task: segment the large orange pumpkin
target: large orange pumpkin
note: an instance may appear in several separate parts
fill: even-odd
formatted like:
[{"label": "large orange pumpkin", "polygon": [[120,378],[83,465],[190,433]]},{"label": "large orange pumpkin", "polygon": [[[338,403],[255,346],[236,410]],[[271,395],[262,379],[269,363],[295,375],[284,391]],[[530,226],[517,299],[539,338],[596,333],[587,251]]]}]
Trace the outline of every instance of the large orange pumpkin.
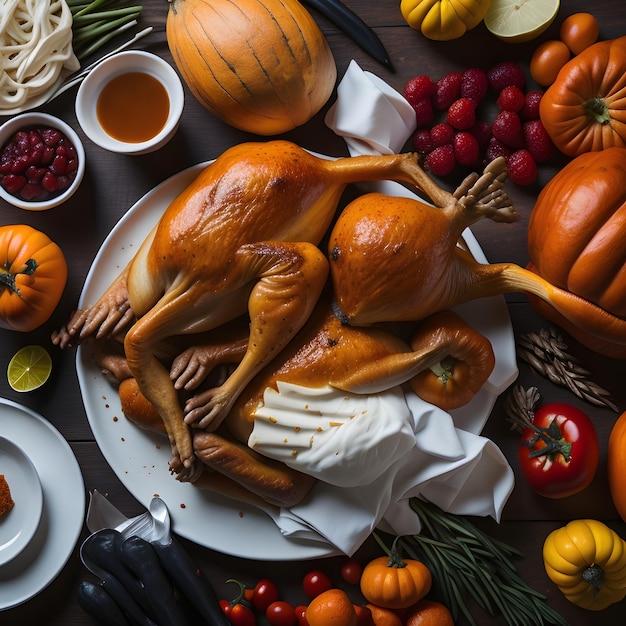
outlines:
[{"label": "large orange pumpkin", "polygon": [[307,122],[325,105],[333,91],[337,74],[333,55],[322,33],[310,14],[297,0],[171,0],[166,27],[168,44],[178,69],[196,98],[216,116],[236,128],[259,135],[274,135],[288,131]]},{"label": "large orange pumpkin", "polygon": [[[574,159],[550,180],[540,194],[529,218],[528,241],[531,269],[553,284],[581,296],[617,316],[626,319],[626,190],[626,148],[613,147],[599,152],[583,154]],[[557,323],[591,349],[606,355],[620,357],[626,356],[626,346],[600,342],[597,338],[586,335],[563,319],[548,305],[533,298],[533,303],[541,314]]]},{"label": "large orange pumpkin", "polygon": [[0,257],[2,261],[0,268],[0,327],[23,332],[28,332],[37,328],[48,320],[59,302],[66,284],[68,271],[65,258],[60,248],[45,234],[27,225],[19,224],[0,227]]}]

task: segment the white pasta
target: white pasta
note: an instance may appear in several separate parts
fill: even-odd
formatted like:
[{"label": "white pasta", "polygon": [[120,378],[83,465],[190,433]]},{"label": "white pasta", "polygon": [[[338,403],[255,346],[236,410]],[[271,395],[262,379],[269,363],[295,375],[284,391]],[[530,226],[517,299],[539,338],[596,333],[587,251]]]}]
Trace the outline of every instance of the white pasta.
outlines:
[{"label": "white pasta", "polygon": [[73,72],[80,67],[72,47],[72,14],[65,0],[0,0],[0,114],[16,111],[52,88],[63,71]]}]

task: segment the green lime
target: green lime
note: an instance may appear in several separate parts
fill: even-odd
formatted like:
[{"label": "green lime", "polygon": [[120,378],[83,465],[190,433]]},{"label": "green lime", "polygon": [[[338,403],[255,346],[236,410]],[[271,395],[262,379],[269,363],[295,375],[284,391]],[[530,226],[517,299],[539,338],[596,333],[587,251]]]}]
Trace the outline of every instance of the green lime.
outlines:
[{"label": "green lime", "polygon": [[30,345],[22,348],[12,357],[8,365],[7,372],[7,376],[9,384],[13,390],[20,392],[26,392],[34,390],[42,386],[48,379],[51,373],[52,367],[52,361],[50,356],[46,349],[37,345]]}]

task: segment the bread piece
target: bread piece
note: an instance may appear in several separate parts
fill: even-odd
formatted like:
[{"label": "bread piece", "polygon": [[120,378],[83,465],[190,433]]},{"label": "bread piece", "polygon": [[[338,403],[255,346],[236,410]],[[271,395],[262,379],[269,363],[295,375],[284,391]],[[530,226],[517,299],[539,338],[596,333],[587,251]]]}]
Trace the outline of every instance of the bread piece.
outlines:
[{"label": "bread piece", "polygon": [[13,508],[14,504],[9,486],[3,474],[0,474],[0,518],[10,511]]}]

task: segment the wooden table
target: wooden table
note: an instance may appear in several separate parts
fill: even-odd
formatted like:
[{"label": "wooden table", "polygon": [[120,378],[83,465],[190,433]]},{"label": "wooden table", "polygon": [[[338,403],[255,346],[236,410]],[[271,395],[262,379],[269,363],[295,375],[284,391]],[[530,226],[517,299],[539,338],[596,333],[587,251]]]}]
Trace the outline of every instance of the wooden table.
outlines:
[{"label": "wooden table", "polygon": [[[252,138],[221,123],[199,105],[189,91],[180,130],[172,142],[159,152],[139,157],[126,157],[105,152],[83,137],[88,159],[86,176],[78,193],[67,204],[45,213],[28,213],[1,203],[0,224],[25,223],[42,230],[61,245],[69,263],[69,280],[61,303],[52,319],[40,329],[26,335],[0,329],[0,367],[4,370],[14,351],[30,342],[49,346],[50,333],[77,303],[87,271],[104,238],[133,203],[166,178],[195,163],[216,157],[227,147]],[[517,564],[523,577],[532,587],[549,595],[549,603],[573,624],[619,623],[625,607],[623,602],[598,614],[580,609],[567,602],[543,572],[541,546],[548,532],[569,520],[586,516],[603,520],[626,538],[626,525],[620,521],[610,499],[605,469],[607,437],[617,414],[580,402],[570,393],[545,381],[520,363],[520,385],[540,387],[545,400],[564,400],[587,410],[593,417],[601,441],[601,464],[593,484],[583,494],[562,500],[547,500],[532,493],[519,473],[516,450],[517,440],[508,430],[500,398],[484,432],[501,446],[519,479],[499,525],[491,520],[475,520],[478,525],[520,549],[526,555]],[[400,14],[397,1],[346,0],[381,37],[397,70],[394,74],[370,58],[337,29],[316,15],[335,55],[340,78],[353,58],[365,69],[373,72],[400,91],[409,78],[420,73],[437,78],[445,73],[475,65],[487,69],[500,60],[518,60],[526,65],[537,42],[510,46],[497,41],[481,25],[462,38],[452,42],[432,42],[406,26]],[[21,395],[9,389],[4,375],[0,377],[0,395],[33,409],[50,421],[70,443],[82,469],[86,491],[104,492],[126,515],[135,515],[143,510],[114,474],[99,451],[87,421],[76,376],[74,352],[51,349],[54,363],[54,378],[40,391]],[[306,601],[300,588],[301,576],[312,567],[324,569],[337,580],[341,556],[314,562],[260,562],[229,556],[184,542],[207,572],[219,595],[232,592],[223,581],[232,577],[252,583],[265,574],[277,581],[284,597],[296,604]],[[87,575],[75,551],[58,577],[40,594],[19,607],[1,613],[0,620],[4,626],[28,624],[70,626],[94,623],[76,603],[76,587]],[[538,183],[529,188],[509,187],[522,218],[513,225],[478,224],[473,230],[490,262],[511,261],[524,265],[528,259],[526,245],[527,220],[540,186],[554,173],[554,166],[543,168]],[[601,37],[607,39],[626,34],[626,11],[609,0],[598,0],[591,5],[583,0],[569,0],[563,4],[558,19],[541,39],[556,37],[560,21],[568,14],[591,9],[601,25]],[[626,409],[625,366],[587,351],[572,340],[569,349],[581,358],[597,383],[610,391],[620,410]],[[344,143],[323,124],[325,109],[314,120],[284,136],[307,148],[336,157],[347,154]],[[168,6],[164,0],[145,0],[142,22],[155,28],[141,46],[171,61],[164,29]],[[550,326],[535,314],[522,294],[506,296],[515,333],[519,334]],[[80,132],[72,106],[76,91],[72,89],[42,110],[60,116]],[[378,551],[368,542],[356,556],[364,559]],[[480,624],[498,624],[504,621],[476,614]],[[89,533],[84,527],[80,540]]]}]

